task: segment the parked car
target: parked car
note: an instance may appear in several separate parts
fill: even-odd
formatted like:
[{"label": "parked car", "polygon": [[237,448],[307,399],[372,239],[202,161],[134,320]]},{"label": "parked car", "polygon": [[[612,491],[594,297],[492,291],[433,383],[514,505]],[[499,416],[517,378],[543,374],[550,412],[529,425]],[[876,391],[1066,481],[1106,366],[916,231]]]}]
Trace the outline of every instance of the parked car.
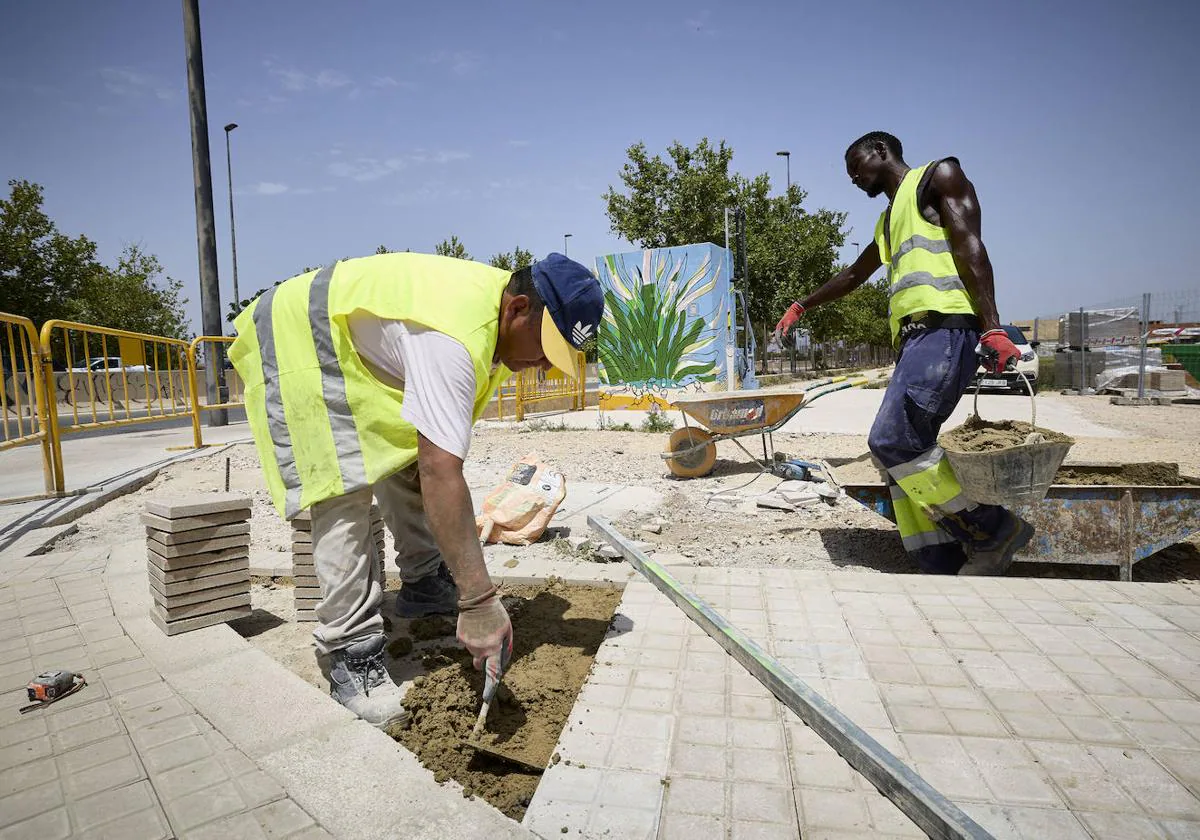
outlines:
[{"label": "parked car", "polygon": [[144,365],[122,365],[121,357],[90,357],[86,365],[70,368],[74,372],[104,372],[107,368],[108,372],[119,372],[123,367],[126,372],[144,372],[149,369]]},{"label": "parked car", "polygon": [[982,390],[1003,390],[1023,394],[1027,393],[1026,388],[1019,375],[1023,373],[1035,393],[1037,392],[1040,363],[1035,347],[1038,342],[1030,342],[1019,328],[1012,325],[1002,325],[1002,328],[1021,354],[1015,371],[992,373],[987,372],[982,365],[978,368],[972,382],[972,387],[978,384]]}]

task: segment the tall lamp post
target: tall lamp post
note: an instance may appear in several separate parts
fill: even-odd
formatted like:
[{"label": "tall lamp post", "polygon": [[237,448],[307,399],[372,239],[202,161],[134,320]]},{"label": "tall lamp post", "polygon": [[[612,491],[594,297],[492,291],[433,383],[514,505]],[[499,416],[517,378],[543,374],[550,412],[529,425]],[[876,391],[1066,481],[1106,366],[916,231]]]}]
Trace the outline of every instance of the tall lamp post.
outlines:
[{"label": "tall lamp post", "polygon": [[227,156],[227,166],[231,236],[232,262],[233,296],[235,307],[240,305],[240,298],[238,286],[238,277],[236,247],[236,238],[234,218],[234,205],[232,185],[230,144],[230,133],[239,126],[235,123],[230,123],[224,126]]},{"label": "tall lamp post", "polygon": [[790,194],[790,151],[786,150],[782,150],[777,152],[776,151],[777,156],[781,156],[785,158],[787,175],[786,176],[787,189]]},{"label": "tall lamp post", "polygon": [[859,242],[853,242],[850,244],[853,244],[856,248],[856,257],[861,254],[861,246]]},{"label": "tall lamp post", "polygon": [[564,239],[564,256],[568,255],[567,251],[569,238],[574,235],[570,233],[564,233],[563,237]]}]

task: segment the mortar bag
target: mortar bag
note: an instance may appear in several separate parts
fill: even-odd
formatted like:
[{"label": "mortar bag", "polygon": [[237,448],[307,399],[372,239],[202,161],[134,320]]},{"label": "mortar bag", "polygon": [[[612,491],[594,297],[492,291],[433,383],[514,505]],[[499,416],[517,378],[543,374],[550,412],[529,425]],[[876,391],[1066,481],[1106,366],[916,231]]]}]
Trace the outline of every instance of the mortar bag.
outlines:
[{"label": "mortar bag", "polygon": [[512,545],[530,545],[542,536],[566,494],[566,483],[563,475],[539,460],[537,454],[529,454],[514,465],[506,480],[491,491],[484,501],[476,522],[480,540],[485,543],[501,542]]}]

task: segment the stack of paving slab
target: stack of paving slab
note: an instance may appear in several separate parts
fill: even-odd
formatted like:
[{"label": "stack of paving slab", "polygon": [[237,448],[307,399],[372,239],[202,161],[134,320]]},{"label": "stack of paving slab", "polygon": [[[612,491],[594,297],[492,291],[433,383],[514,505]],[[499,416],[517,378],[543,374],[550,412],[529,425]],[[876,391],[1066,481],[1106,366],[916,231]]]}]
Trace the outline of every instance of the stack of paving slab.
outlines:
[{"label": "stack of paving slab", "polygon": [[[293,532],[293,566],[294,594],[297,622],[317,622],[315,610],[322,597],[313,562],[312,549],[311,512],[307,508],[292,520]],[[379,567],[380,580],[384,581],[384,524],[378,506],[372,504],[370,512],[372,536],[376,547],[376,561]]]},{"label": "stack of paving slab", "polygon": [[151,619],[168,636],[225,622],[251,614],[249,559],[251,501],[249,497],[232,494],[202,494],[173,500],[147,502],[141,519],[146,527],[149,582],[152,596]]}]

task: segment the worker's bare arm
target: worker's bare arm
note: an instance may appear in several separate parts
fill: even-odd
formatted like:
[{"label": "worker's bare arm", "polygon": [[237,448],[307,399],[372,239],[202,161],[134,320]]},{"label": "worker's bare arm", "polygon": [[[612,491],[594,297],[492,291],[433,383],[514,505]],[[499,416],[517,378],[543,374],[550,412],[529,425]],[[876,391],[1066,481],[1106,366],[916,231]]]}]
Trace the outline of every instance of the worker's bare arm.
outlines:
[{"label": "worker's bare arm", "polygon": [[418,440],[418,465],[425,511],[433,535],[458,588],[460,599],[470,599],[490,589],[492,585],[485,564],[477,533],[472,500],[462,471],[463,461],[457,456],[439,447],[420,434]]},{"label": "worker's bare arm", "polygon": [[984,331],[998,329],[1000,325],[995,299],[993,269],[981,236],[981,210],[974,186],[965,175],[960,165],[955,160],[943,160],[934,169],[929,184],[932,189],[941,223],[948,231],[952,254],[958,274],[975,304]]},{"label": "worker's bare arm", "polygon": [[866,282],[875,271],[881,267],[881,261],[877,244],[872,241],[852,264],[829,280],[800,303],[807,310],[824,303],[830,302],[845,296]]}]

